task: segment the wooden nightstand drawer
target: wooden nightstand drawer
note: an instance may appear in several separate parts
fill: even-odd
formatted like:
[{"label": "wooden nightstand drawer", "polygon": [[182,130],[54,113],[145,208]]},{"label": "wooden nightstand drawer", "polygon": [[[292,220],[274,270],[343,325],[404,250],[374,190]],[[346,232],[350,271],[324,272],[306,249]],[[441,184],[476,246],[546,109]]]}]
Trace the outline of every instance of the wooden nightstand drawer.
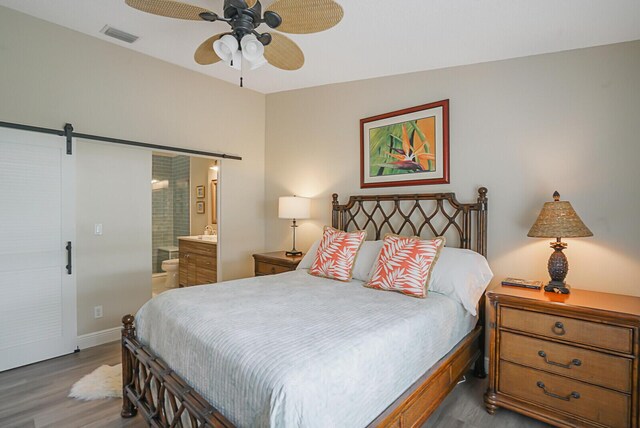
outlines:
[{"label": "wooden nightstand drawer", "polygon": [[553,408],[566,413],[595,422],[607,427],[627,427],[630,423],[630,397],[627,395],[548,373],[510,363],[505,361],[500,361],[500,368],[501,374],[499,382],[498,391],[526,401]]},{"label": "wooden nightstand drawer", "polygon": [[629,328],[620,327],[571,318],[523,310],[507,307],[503,307],[501,311],[501,327],[581,344],[631,354],[633,349],[633,331]]},{"label": "wooden nightstand drawer", "polygon": [[255,262],[255,271],[256,275],[268,275],[281,273],[293,270],[289,266],[284,266],[263,262]]},{"label": "wooden nightstand drawer", "polygon": [[627,358],[615,356],[596,351],[584,349],[520,335],[508,332],[501,332],[501,351],[500,358],[509,361],[534,368],[543,370],[628,393],[631,393],[632,365],[632,360]]},{"label": "wooden nightstand drawer", "polygon": [[295,270],[303,257],[302,255],[298,256],[287,256],[285,251],[275,252],[256,254],[252,254],[255,262],[255,269],[254,271],[256,276],[278,274]]}]

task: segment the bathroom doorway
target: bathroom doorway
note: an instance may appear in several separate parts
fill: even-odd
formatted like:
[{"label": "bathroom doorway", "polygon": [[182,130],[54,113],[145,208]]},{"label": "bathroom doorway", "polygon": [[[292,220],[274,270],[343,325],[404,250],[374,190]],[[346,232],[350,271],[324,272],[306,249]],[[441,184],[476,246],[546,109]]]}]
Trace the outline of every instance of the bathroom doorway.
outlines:
[{"label": "bathroom doorway", "polygon": [[182,282],[180,277],[181,269],[180,244],[186,242],[208,244],[212,253],[217,255],[209,261],[209,268],[206,283],[217,281],[217,270],[218,194],[217,190],[219,163],[209,158],[187,156],[161,152],[152,153],[152,292],[154,296],[164,291],[184,285],[192,285],[192,281],[188,283],[186,279],[187,273],[186,260],[182,259]]}]

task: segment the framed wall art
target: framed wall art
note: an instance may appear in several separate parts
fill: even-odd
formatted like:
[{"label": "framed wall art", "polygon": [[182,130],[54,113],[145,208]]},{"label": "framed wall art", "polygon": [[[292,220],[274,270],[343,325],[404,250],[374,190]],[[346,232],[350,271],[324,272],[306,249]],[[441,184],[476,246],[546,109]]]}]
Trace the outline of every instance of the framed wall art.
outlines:
[{"label": "framed wall art", "polygon": [[199,214],[204,214],[205,212],[205,201],[196,201],[196,213]]},{"label": "framed wall art", "polygon": [[205,186],[203,185],[200,185],[196,186],[196,197],[199,198],[204,198],[205,196]]},{"label": "framed wall art", "polygon": [[440,101],[366,118],[360,120],[360,136],[361,140],[360,161],[361,188],[441,184],[449,183],[449,100]]}]

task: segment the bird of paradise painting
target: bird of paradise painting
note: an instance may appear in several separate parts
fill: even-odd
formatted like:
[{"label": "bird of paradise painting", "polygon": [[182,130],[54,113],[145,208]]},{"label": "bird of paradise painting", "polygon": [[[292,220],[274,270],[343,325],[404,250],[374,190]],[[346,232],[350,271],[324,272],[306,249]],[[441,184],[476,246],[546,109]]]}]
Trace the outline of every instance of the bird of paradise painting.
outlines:
[{"label": "bird of paradise painting", "polygon": [[438,102],[373,117],[361,120],[361,187],[374,187],[448,183],[448,99]]}]

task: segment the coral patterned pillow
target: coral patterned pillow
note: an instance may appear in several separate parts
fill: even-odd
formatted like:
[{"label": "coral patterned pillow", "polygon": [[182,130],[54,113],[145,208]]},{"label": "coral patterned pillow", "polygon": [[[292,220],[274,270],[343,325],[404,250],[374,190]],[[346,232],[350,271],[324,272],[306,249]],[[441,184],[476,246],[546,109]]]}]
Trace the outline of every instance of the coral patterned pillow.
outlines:
[{"label": "coral patterned pillow", "polygon": [[377,259],[371,279],[365,286],[371,288],[383,290],[395,291],[412,296],[422,298],[426,297],[429,277],[441,250],[445,243],[445,237],[440,237],[430,240],[423,240],[417,237],[405,237],[391,234],[387,234],[384,239],[383,246]]},{"label": "coral patterned pillow", "polygon": [[352,276],[352,272],[356,256],[360,247],[366,236],[366,231],[357,231],[349,233],[338,230],[331,227],[325,226],[321,240],[314,260],[308,272],[313,275],[343,281],[350,281]]}]

